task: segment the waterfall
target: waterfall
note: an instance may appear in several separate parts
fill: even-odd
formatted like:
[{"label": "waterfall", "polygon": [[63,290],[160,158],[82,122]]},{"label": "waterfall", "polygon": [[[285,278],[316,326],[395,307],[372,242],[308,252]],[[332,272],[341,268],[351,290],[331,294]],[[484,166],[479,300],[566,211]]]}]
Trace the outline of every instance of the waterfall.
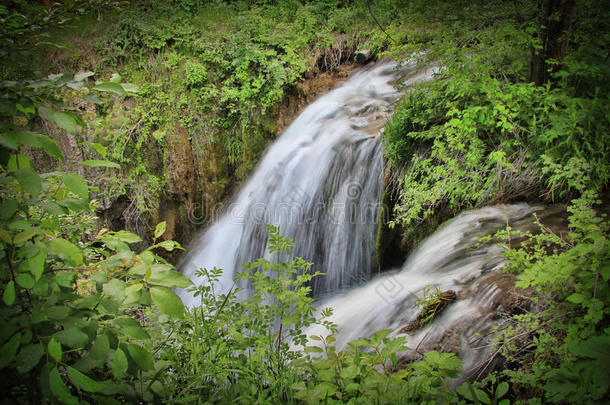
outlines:
[{"label": "waterfall", "polygon": [[[489,337],[498,320],[497,311],[504,302],[505,306],[510,295],[502,288],[510,288],[513,282],[505,283],[509,276],[503,277],[496,272],[505,264],[500,255],[503,249],[494,242],[480,243],[481,237],[491,235],[509,225],[514,229],[524,231],[535,230],[534,211],[540,219],[557,214],[552,210],[541,211],[526,204],[487,207],[463,213],[451,220],[424,241],[407,259],[401,269],[378,276],[363,286],[319,302],[315,305],[320,309],[333,307],[333,315],[329,320],[338,325],[338,331],[335,335],[338,349],[344,349],[349,342],[360,337],[367,337],[381,329],[393,329],[393,337],[402,333],[407,333],[407,344],[413,351],[402,354],[404,359],[418,358],[424,351],[437,350],[457,352],[463,360],[464,376],[484,369],[489,358],[491,346],[485,336]],[[423,297],[423,290],[429,286],[437,287],[440,291],[454,290],[457,294],[457,300],[429,324],[418,330],[407,332],[403,328],[415,319],[419,311],[415,304],[416,300]],[[316,325],[305,332],[309,335],[328,335],[327,330]]]},{"label": "waterfall", "polygon": [[[361,70],[335,89],[320,97],[308,107],[266,152],[252,175],[220,218],[193,243],[181,266],[183,273],[198,283],[193,274],[198,268],[224,268],[223,276],[215,287],[216,292],[227,292],[234,284],[234,275],[244,263],[260,258],[274,259],[266,252],[267,224],[280,226],[282,236],[294,238],[295,246],[292,254],[314,263],[314,269],[327,274],[314,280],[313,290],[318,308],[332,307],[334,312],[330,320],[337,324],[336,344],[340,350],[352,339],[369,336],[381,329],[392,329],[394,335],[407,333],[407,343],[414,350],[401,354],[406,361],[428,350],[456,351],[463,360],[465,375],[482,367],[481,363],[488,360],[489,346],[480,336],[488,335],[497,321],[497,310],[503,301],[502,290],[508,284],[497,272],[504,264],[500,254],[502,249],[493,243],[478,244],[480,238],[494,233],[509,224],[517,229],[530,230],[533,226],[532,214],[540,209],[523,204],[488,207],[464,213],[445,224],[418,247],[399,270],[376,274],[375,241],[381,194],[383,159],[379,133],[401,94],[396,85],[399,80],[403,90],[415,83],[431,79],[438,69],[416,70],[413,64],[400,67],[386,62]],[[439,316],[425,327],[408,332],[403,328],[417,318],[419,310],[414,304],[431,285],[441,291],[454,290],[458,298]],[[306,331],[310,336],[329,333],[320,327],[313,327]],[[179,291],[185,303],[192,306],[196,303],[190,294]]]},{"label": "waterfall", "polygon": [[[208,228],[189,248],[189,252],[181,266],[183,273],[198,283],[194,276],[196,269],[217,267],[225,270],[222,277],[215,289],[225,293],[233,284],[233,277],[243,263],[266,256],[266,224],[279,225],[282,235],[294,239],[295,248],[292,254],[314,263],[314,268],[327,274],[315,281],[312,287],[315,297],[361,284],[371,278],[377,267],[375,255],[375,241],[382,183],[381,175],[383,163],[381,147],[378,136],[394,105],[401,95],[395,83],[400,80],[403,88],[431,78],[436,69],[416,70],[414,64],[408,64],[398,69],[395,63],[384,62],[359,71],[337,88],[320,97],[305,109],[290,126],[266,152],[252,175],[220,219]],[[181,290],[183,301],[189,305],[193,304],[192,296]]]}]

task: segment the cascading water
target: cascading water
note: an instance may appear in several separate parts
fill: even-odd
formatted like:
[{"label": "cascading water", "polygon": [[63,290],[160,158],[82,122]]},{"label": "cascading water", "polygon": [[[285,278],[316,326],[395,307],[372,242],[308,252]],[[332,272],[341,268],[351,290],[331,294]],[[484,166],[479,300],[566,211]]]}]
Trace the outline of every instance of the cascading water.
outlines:
[{"label": "cascading water", "polygon": [[[243,263],[262,257],[272,259],[266,252],[267,224],[280,225],[282,235],[295,239],[293,254],[314,263],[315,269],[327,274],[317,278],[313,288],[319,308],[333,307],[334,313],[330,320],[338,324],[336,345],[343,349],[350,340],[371,335],[376,331],[389,328],[399,335],[417,316],[416,301],[428,286],[457,292],[457,300],[429,324],[408,334],[408,344],[414,351],[402,354],[405,359],[417,357],[420,352],[436,349],[458,352],[463,361],[466,375],[488,359],[489,350],[480,343],[482,334],[488,334],[495,323],[494,314],[501,302],[501,279],[495,271],[504,265],[499,255],[502,249],[491,243],[476,245],[480,238],[494,233],[508,225],[525,230],[533,225],[532,215],[537,209],[524,204],[520,205],[489,207],[461,214],[424,241],[410,256],[400,270],[386,273],[370,280],[376,266],[375,241],[381,190],[382,155],[378,135],[400,93],[394,85],[399,78],[404,79],[404,86],[431,79],[437,68],[417,72],[412,64],[397,71],[395,64],[385,63],[364,70],[310,105],[268,150],[254,173],[224,215],[193,244],[182,266],[183,272],[193,280],[195,269],[216,267],[224,269],[223,277],[215,288],[217,292],[227,292],[233,284],[233,276]],[[323,335],[328,332],[320,327],[312,327],[306,332],[310,335]],[[182,298],[188,306],[196,304],[191,295],[181,290]]]},{"label": "cascading water", "polygon": [[[319,98],[307,108],[268,150],[253,174],[223,216],[214,224],[191,246],[182,266],[183,273],[193,279],[196,269],[217,267],[224,269],[223,276],[216,287],[216,291],[225,292],[233,285],[233,275],[246,262],[266,256],[266,224],[279,225],[283,236],[293,238],[296,246],[292,254],[314,263],[315,269],[327,274],[323,277],[318,277],[313,286],[313,294],[318,296],[360,284],[369,279],[376,266],[375,243],[381,188],[382,155],[378,135],[400,94],[395,85],[399,78],[405,86],[432,78],[435,68],[418,71],[413,64],[397,69],[395,63],[382,63],[360,71],[336,89]],[[192,297],[182,290],[182,298],[188,306],[194,304]]]},{"label": "cascading water", "polygon": [[[495,271],[503,266],[504,262],[500,255],[503,249],[493,242],[478,245],[482,237],[491,235],[507,226],[523,231],[536,229],[533,212],[542,220],[557,213],[551,209],[546,211],[523,204],[488,207],[463,213],[447,223],[422,243],[409,257],[400,270],[386,273],[377,277],[361,287],[317,303],[318,308],[334,308],[331,320],[339,326],[335,336],[338,349],[344,349],[348,342],[360,337],[367,337],[382,329],[392,329],[394,335],[407,333],[407,346],[414,350],[402,354],[405,359],[417,358],[422,353],[429,350],[439,350],[457,352],[463,360],[464,376],[477,371],[483,371],[488,364],[491,347],[483,337],[489,335],[496,322],[497,310],[507,298],[502,295],[502,281],[507,281]],[[457,292],[457,300],[427,326],[406,333],[405,328],[416,318],[419,310],[415,305],[417,299],[423,297],[423,290],[430,285],[442,291],[451,290]],[[328,331],[320,326],[314,326],[305,332],[309,335],[327,335]]]}]

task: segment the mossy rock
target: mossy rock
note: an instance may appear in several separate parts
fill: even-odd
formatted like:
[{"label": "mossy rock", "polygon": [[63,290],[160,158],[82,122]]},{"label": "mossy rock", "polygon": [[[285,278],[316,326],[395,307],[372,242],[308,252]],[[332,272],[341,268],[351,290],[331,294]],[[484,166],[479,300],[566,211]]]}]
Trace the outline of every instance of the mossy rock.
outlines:
[{"label": "mossy rock", "polygon": [[457,295],[455,291],[451,290],[446,291],[433,294],[426,302],[414,320],[400,330],[400,333],[405,333],[414,331],[420,329],[437,317],[452,303],[457,299]]}]

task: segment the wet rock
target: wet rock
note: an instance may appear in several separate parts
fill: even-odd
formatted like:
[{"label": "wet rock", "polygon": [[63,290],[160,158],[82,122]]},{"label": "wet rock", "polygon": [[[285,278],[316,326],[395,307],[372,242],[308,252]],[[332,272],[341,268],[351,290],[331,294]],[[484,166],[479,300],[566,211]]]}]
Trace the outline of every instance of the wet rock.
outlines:
[{"label": "wet rock", "polygon": [[335,69],[327,71],[323,71],[306,79],[287,89],[284,98],[277,108],[275,115],[277,116],[275,130],[279,134],[283,132],[305,108],[309,104],[318,96],[323,93],[336,86],[338,81],[346,79],[357,66],[351,65],[339,65]]},{"label": "wet rock", "polygon": [[364,49],[357,52],[356,51],[355,59],[358,64],[362,64],[362,65],[367,63],[371,60],[372,56],[372,55],[371,51],[367,49]]}]

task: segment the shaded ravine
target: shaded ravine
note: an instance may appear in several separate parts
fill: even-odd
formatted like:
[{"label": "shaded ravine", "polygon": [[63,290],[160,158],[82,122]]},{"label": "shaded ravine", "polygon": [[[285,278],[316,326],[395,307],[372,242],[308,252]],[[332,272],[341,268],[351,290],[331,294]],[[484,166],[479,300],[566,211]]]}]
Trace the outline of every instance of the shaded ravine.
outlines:
[{"label": "shaded ravine", "polygon": [[[189,252],[180,266],[183,273],[197,283],[203,282],[194,277],[196,269],[217,267],[225,270],[215,290],[225,293],[232,286],[235,272],[240,270],[243,263],[266,256],[267,224],[280,226],[282,235],[294,239],[295,247],[292,254],[314,263],[314,268],[327,274],[313,282],[313,295],[320,296],[358,285],[369,280],[376,270],[375,241],[382,184],[381,174],[383,159],[378,135],[401,94],[396,85],[400,79],[403,89],[414,83],[431,79],[435,69],[416,70],[414,64],[406,65],[398,69],[394,63],[385,62],[373,65],[358,72],[338,87],[314,101],[290,126],[267,151],[252,175],[222,216],[189,246]],[[188,306],[195,304],[190,294],[180,291],[181,297]]]}]

